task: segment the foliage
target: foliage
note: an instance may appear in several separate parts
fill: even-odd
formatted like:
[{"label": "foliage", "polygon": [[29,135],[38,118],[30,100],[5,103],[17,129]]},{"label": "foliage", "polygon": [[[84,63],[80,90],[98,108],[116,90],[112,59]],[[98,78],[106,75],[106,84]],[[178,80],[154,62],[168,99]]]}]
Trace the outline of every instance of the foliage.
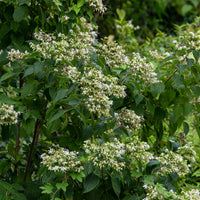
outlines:
[{"label": "foliage", "polygon": [[[83,199],[121,199],[125,200],[136,199],[186,199],[195,200],[200,198],[199,162],[200,153],[198,142],[193,142],[193,138],[199,141],[200,136],[199,119],[199,98],[200,94],[199,79],[199,25],[200,19],[196,18],[193,23],[175,27],[176,35],[168,35],[159,31],[156,37],[139,46],[135,38],[136,27],[124,18],[129,14],[122,9],[117,9],[118,19],[114,19],[117,25],[118,35],[118,43],[109,37],[98,38],[98,28],[95,23],[95,19],[107,9],[100,0],[56,1],[15,1],[7,0],[0,3],[1,14],[0,43],[1,52],[0,56],[1,70],[0,85],[0,123],[1,127],[0,146],[0,199],[38,199],[42,200]],[[186,15],[193,9],[188,7],[181,15]],[[160,12],[164,13],[171,1],[167,1],[166,5]],[[198,2],[192,1],[187,4],[197,7]],[[174,1],[177,6],[179,1]]]}]

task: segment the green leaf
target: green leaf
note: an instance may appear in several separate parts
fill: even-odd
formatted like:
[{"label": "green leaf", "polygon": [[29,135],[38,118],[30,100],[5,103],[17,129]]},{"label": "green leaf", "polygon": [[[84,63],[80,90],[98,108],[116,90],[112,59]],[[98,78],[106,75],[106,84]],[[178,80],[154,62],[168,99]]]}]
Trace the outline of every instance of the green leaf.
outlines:
[{"label": "green leaf", "polygon": [[191,67],[194,63],[194,59],[190,58],[187,58],[186,56],[186,61],[188,66],[191,68]]},{"label": "green leaf", "polygon": [[122,9],[118,9],[118,7],[116,11],[118,15],[120,20],[123,21],[126,15],[125,11]]},{"label": "green leaf", "polygon": [[60,89],[56,94],[56,96],[54,100],[54,104],[55,103],[64,98],[64,96],[65,98],[68,92],[68,90],[66,89]]},{"label": "green leaf", "polygon": [[78,0],[77,5],[78,8],[80,8],[84,5],[85,1],[86,0]]},{"label": "green leaf", "polygon": [[154,185],[154,176],[152,175],[147,175],[145,176],[144,177],[144,181],[143,179],[144,184],[149,185]]},{"label": "green leaf", "polygon": [[87,193],[91,191],[96,188],[100,181],[99,177],[94,174],[90,174],[86,179],[84,183],[84,189],[83,193]]},{"label": "green leaf", "polygon": [[178,74],[174,74],[173,76],[174,84],[175,82],[174,87],[176,89],[185,89],[183,76],[182,76]]},{"label": "green leaf", "polygon": [[45,194],[45,193],[48,194],[52,193],[54,187],[49,183],[48,183],[44,186],[39,187],[43,190],[42,193]]},{"label": "green leaf", "polygon": [[194,50],[193,53],[194,59],[195,57],[196,62],[198,62],[200,55],[200,53],[199,52]]},{"label": "green leaf", "polygon": [[26,76],[30,75],[34,73],[34,69],[33,66],[28,66],[28,68],[24,71],[24,75],[23,78],[28,77]]},{"label": "green leaf", "polygon": [[39,82],[35,80],[33,81],[31,81],[24,84],[21,90],[21,96],[24,97],[28,96],[29,95],[35,95],[39,88]]},{"label": "green leaf", "polygon": [[44,67],[43,63],[38,61],[39,62],[35,62],[33,66],[33,70],[34,74],[36,74],[40,72],[43,68]]},{"label": "green leaf", "polygon": [[200,177],[200,169],[199,169],[193,173],[193,176]]},{"label": "green leaf", "polygon": [[150,89],[153,96],[156,97],[164,91],[165,87],[166,86],[162,83],[158,82],[159,83],[154,83],[150,85]]},{"label": "green leaf", "polygon": [[65,113],[64,110],[60,109],[58,109],[53,115],[48,123],[50,123],[59,118]]},{"label": "green leaf", "polygon": [[60,198],[56,197],[55,200],[63,200]]},{"label": "green leaf", "polygon": [[197,7],[199,3],[199,0],[190,0],[195,7]]},{"label": "green leaf", "polygon": [[29,6],[31,4],[30,0],[19,0],[18,3],[20,6],[25,4]]},{"label": "green leaf", "polygon": [[180,75],[186,68],[187,70],[187,65],[180,64],[179,66],[178,64],[178,68]]},{"label": "green leaf", "polygon": [[[8,57],[7,59],[8,53],[6,51],[2,51],[0,54],[0,66],[2,66],[8,63],[9,62]],[[1,34],[1,33],[0,32],[0,34]]]},{"label": "green leaf", "polygon": [[198,86],[191,86],[191,89],[194,94],[198,96],[200,96],[200,87]]},{"label": "green leaf", "polygon": [[137,178],[141,177],[143,175],[140,171],[139,173],[135,168],[135,170],[131,170],[131,175],[132,177]]},{"label": "green leaf", "polygon": [[183,112],[183,107],[179,105],[176,105],[174,108],[173,113],[175,122],[182,116]]},{"label": "green leaf", "polygon": [[187,122],[183,122],[183,126],[185,135],[187,135],[189,131],[189,126]]},{"label": "green leaf", "polygon": [[29,12],[28,8],[25,6],[19,6],[21,7],[16,7],[13,14],[14,21],[19,22],[23,20],[24,18],[28,16]]},{"label": "green leaf", "polygon": [[182,8],[181,10],[181,14],[184,16],[194,8],[189,4],[185,4]]},{"label": "green leaf", "polygon": [[144,96],[145,95],[140,94],[136,96],[135,99],[136,105],[137,105],[143,100]]},{"label": "green leaf", "polygon": [[5,73],[5,74],[1,76],[0,81],[1,82],[6,80],[9,79],[9,78],[14,76],[15,74],[11,72],[7,72],[9,73]]},{"label": "green leaf", "polygon": [[121,192],[121,185],[119,177],[115,175],[113,175],[111,176],[112,186],[114,191],[117,196],[119,197],[119,196]]},{"label": "green leaf", "polygon": [[56,183],[56,186],[58,190],[61,189],[65,192],[66,192],[66,188],[69,184],[67,182],[65,183]]}]

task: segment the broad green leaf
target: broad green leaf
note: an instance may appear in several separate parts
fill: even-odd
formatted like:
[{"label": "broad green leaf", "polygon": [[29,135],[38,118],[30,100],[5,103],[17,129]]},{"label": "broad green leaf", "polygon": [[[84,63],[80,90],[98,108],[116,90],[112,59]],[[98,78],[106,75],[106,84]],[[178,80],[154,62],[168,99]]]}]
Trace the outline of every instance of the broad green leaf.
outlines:
[{"label": "broad green leaf", "polygon": [[195,7],[197,7],[199,3],[199,0],[190,0]]},{"label": "broad green leaf", "polygon": [[23,78],[28,77],[26,76],[30,75],[34,73],[34,69],[33,66],[28,66],[28,68],[24,71],[24,75]]},{"label": "broad green leaf", "polygon": [[120,20],[123,21],[126,15],[125,11],[122,9],[118,9],[118,7],[116,11],[118,15]]},{"label": "broad green leaf", "polygon": [[86,0],[78,0],[77,5],[78,8],[80,8],[84,5],[85,1]]},{"label": "broad green leaf", "polygon": [[185,89],[183,76],[182,76],[178,74],[174,74],[173,76],[174,84],[175,82],[174,87],[176,89]]},{"label": "broad green leaf", "polygon": [[191,67],[194,63],[194,59],[190,58],[187,58],[186,56],[186,61],[188,66]]},{"label": "broad green leaf", "polygon": [[181,14],[184,16],[194,8],[189,4],[185,4],[185,6],[184,4],[181,10]]},{"label": "broad green leaf", "polygon": [[136,105],[137,105],[143,100],[144,96],[145,95],[140,94],[136,96],[135,99]]},{"label": "broad green leaf", "polygon": [[183,122],[183,126],[185,135],[187,135],[189,131],[189,126],[187,122]]},{"label": "broad green leaf", "polygon": [[142,176],[143,174],[142,173],[137,171],[138,170],[131,170],[131,176],[135,178],[138,178]]},{"label": "broad green leaf", "polygon": [[63,200],[60,198],[56,197],[55,200]]},{"label": "broad green leaf", "polygon": [[33,64],[33,68],[34,74],[36,74],[40,72],[43,68],[44,66],[42,62],[37,62]]},{"label": "broad green leaf", "polygon": [[64,98],[65,97],[66,97],[68,90],[66,89],[60,89],[57,93],[55,97],[54,102],[55,103]]},{"label": "broad green leaf", "polygon": [[19,6],[21,7],[16,7],[13,14],[14,21],[19,22],[23,20],[24,18],[28,16],[29,12],[28,8],[25,6]]},{"label": "broad green leaf", "polygon": [[112,186],[114,191],[117,196],[119,197],[119,196],[121,192],[121,185],[119,177],[115,175],[113,175],[111,176]]},{"label": "broad green leaf", "polygon": [[5,73],[5,74],[1,76],[0,81],[1,82],[6,80],[14,76],[15,74],[11,72],[7,73]]},{"label": "broad green leaf", "polygon": [[200,87],[198,86],[191,86],[191,89],[194,94],[198,96],[200,96]]},{"label": "broad green leaf", "polygon": [[178,69],[180,74],[185,70],[187,69],[187,65],[180,64],[179,66],[178,64]]},{"label": "broad green leaf", "polygon": [[2,66],[8,63],[9,61],[7,57],[8,55],[6,51],[2,51],[0,54],[0,66]]},{"label": "broad green leaf", "polygon": [[149,185],[154,185],[154,176],[152,175],[147,175],[145,176],[144,177],[144,181],[143,179],[144,184]]},{"label": "broad green leaf", "polygon": [[69,184],[67,182],[65,183],[56,183],[56,185],[57,189],[61,189],[65,192],[66,192],[66,188]]},{"label": "broad green leaf", "polygon": [[192,113],[193,111],[193,105],[190,103],[185,103],[184,108],[184,115],[186,116]]},{"label": "broad green leaf", "polygon": [[162,83],[158,82],[159,83],[154,83],[150,85],[150,89],[153,96],[156,97],[164,91],[165,87],[166,86]]},{"label": "broad green leaf", "polygon": [[49,123],[50,123],[59,118],[65,113],[64,110],[60,109],[58,109],[53,115],[50,120]]},{"label": "broad green leaf", "polygon": [[31,1],[29,0],[19,0],[18,3],[20,6],[24,4],[28,5],[28,7],[31,3]]},{"label": "broad green leaf", "polygon": [[138,199],[140,198],[135,195],[127,194],[129,195],[127,195],[122,199],[125,200],[140,200]]},{"label": "broad green leaf", "polygon": [[173,112],[175,123],[179,118],[180,117],[183,115],[183,107],[180,105],[176,105],[173,110]]},{"label": "broad green leaf", "polygon": [[200,55],[199,51],[195,51],[194,49],[193,53],[194,59],[195,57],[196,62],[198,62]]},{"label": "broad green leaf", "polygon": [[28,96],[29,95],[35,95],[36,93],[39,89],[39,85],[40,83],[38,81],[34,80],[35,81],[31,81],[24,84],[21,90],[21,96],[24,97]]},{"label": "broad green leaf", "polygon": [[90,174],[86,179],[84,183],[84,189],[83,193],[87,193],[91,191],[96,188],[100,181],[99,177],[94,174]]}]

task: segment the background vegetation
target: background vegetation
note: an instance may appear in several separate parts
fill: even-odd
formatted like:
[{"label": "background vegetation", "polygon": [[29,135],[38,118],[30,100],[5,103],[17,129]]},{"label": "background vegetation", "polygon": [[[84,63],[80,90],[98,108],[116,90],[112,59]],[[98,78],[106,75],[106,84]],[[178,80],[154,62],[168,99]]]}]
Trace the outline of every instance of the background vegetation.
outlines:
[{"label": "background vegetation", "polygon": [[120,199],[127,200],[144,199],[172,199],[195,200],[200,199],[200,159],[199,95],[200,96],[199,46],[200,35],[199,0],[193,0],[170,0],[126,1],[122,0],[112,1],[90,0],[2,0],[0,4],[0,131],[0,199],[32,200],[89,199]]}]

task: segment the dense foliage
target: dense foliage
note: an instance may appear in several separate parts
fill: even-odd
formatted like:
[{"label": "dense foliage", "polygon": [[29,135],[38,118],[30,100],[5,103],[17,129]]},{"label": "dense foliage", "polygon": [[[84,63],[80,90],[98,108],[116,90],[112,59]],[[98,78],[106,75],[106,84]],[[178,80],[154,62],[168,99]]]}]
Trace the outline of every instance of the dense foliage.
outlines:
[{"label": "dense foliage", "polygon": [[[200,66],[199,62],[200,54],[200,18],[196,17],[191,24],[174,25],[174,35],[169,35],[159,30],[154,38],[145,40],[140,44],[143,32],[148,30],[138,22],[141,15],[150,23],[148,29],[153,28],[152,36],[155,32],[153,25],[158,25],[162,22],[160,29],[167,26],[165,17],[171,17],[167,10],[173,7],[184,19],[194,19],[194,15],[198,10],[198,1],[178,1],[157,1],[142,1],[118,1],[113,5],[114,1],[88,0],[53,1],[43,0],[32,1],[28,0],[8,0],[0,2],[0,66],[0,182],[0,199],[29,200],[67,200],[93,199],[152,200],[164,199],[191,200],[200,200],[200,126],[200,103],[199,99],[200,93]],[[115,29],[117,41],[103,29],[102,25]],[[160,17],[148,19],[151,14],[149,8]],[[134,6],[139,9],[132,15],[129,9]],[[102,19],[107,19],[102,24]],[[143,12],[138,11],[143,8]]]}]

